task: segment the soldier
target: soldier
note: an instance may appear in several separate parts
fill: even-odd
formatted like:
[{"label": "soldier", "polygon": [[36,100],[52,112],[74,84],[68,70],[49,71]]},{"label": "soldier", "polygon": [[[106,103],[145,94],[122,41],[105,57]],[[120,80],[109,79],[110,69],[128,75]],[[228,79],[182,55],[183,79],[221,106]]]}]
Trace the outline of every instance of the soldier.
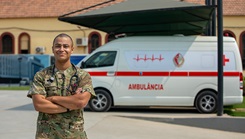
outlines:
[{"label": "soldier", "polygon": [[37,123],[36,139],[87,139],[86,132],[85,134],[84,127],[83,108],[85,107],[90,99],[95,96],[90,75],[85,71],[73,65],[70,61],[70,57],[73,52],[73,43],[72,38],[68,35],[62,33],[55,37],[53,42],[52,51],[54,55],[55,59],[55,64],[40,71],[34,76],[33,83],[28,93],[28,97],[32,98],[35,110],[39,112]]}]

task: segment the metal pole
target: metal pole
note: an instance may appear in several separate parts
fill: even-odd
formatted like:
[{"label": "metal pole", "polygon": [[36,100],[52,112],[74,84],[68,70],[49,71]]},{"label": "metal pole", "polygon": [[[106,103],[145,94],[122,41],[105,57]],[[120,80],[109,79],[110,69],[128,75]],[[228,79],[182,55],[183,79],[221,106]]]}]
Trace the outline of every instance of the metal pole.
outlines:
[{"label": "metal pole", "polygon": [[[211,21],[209,21],[207,29],[206,36],[211,36],[211,24],[212,26]],[[211,4],[210,0],[205,0],[205,4],[208,6],[210,6],[210,2]]]},{"label": "metal pole", "polygon": [[223,114],[223,9],[222,0],[218,0],[217,6],[218,22],[218,107],[217,116],[222,116]]},{"label": "metal pole", "polygon": [[[215,36],[216,36],[216,10],[214,10],[212,17],[212,27],[211,31],[212,29],[212,34],[210,35]],[[212,0],[212,5],[215,6],[216,4],[216,0]]]}]

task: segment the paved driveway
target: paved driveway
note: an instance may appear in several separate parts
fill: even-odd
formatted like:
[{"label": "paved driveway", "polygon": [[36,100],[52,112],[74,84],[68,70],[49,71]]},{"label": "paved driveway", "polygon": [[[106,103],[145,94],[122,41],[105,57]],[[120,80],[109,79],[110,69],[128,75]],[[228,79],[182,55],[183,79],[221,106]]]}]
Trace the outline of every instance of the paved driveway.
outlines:
[{"label": "paved driveway", "polygon": [[[86,108],[85,113],[85,128],[90,139],[161,139],[165,138],[172,139],[188,139],[192,138],[201,139],[218,139],[216,138],[228,139],[232,138],[239,139],[245,139],[245,118],[236,118],[225,115],[218,117],[214,114],[200,114],[194,109],[183,109],[179,108],[175,109],[169,108],[153,108],[149,109],[137,108],[114,108],[108,112],[100,113],[92,112]],[[37,114],[32,105],[32,100],[26,97],[27,91],[0,91],[0,115],[1,119],[0,126],[0,139],[30,139],[34,138],[36,127],[36,122]]]}]

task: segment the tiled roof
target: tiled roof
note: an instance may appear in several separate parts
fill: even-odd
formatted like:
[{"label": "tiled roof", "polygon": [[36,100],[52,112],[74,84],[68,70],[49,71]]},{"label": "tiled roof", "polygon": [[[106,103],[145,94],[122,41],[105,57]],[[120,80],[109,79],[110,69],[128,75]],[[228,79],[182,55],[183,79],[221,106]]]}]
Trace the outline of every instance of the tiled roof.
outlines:
[{"label": "tiled roof", "polygon": [[[0,18],[22,18],[43,17],[57,17],[61,15],[81,9],[104,2],[109,1],[107,0],[0,0]],[[244,0],[223,0],[223,7],[224,15],[245,15],[245,4]],[[205,4],[205,0],[182,0],[182,1],[201,4]],[[123,0],[116,0],[113,2],[108,3],[110,4],[102,5],[104,6],[125,1]]]},{"label": "tiled roof", "polygon": [[[0,0],[0,18],[21,18],[42,17],[57,17],[61,15],[91,6],[96,4],[105,2],[110,0]],[[116,0],[113,2],[108,3],[112,4],[120,2],[125,0]],[[102,5],[105,6],[107,5]]]},{"label": "tiled roof", "polygon": [[[226,15],[245,15],[245,0],[223,0],[223,14]],[[205,0],[185,0],[183,1],[188,2],[200,4],[205,4]]]}]

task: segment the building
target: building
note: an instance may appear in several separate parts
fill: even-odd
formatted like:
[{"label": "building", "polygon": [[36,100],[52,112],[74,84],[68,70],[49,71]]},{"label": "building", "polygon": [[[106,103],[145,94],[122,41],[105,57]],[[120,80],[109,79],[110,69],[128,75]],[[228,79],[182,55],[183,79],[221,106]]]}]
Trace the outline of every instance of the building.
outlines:
[{"label": "building", "polygon": [[[1,0],[0,3],[1,10],[0,11],[0,54],[52,54],[51,48],[53,39],[57,34],[65,32],[70,35],[73,39],[75,45],[74,54],[86,54],[90,53],[95,49],[101,45],[108,41],[108,35],[103,32],[80,26],[74,25],[59,21],[58,17],[64,14],[105,2],[105,0],[75,0],[71,1],[67,0],[54,0],[50,1],[42,0],[11,0],[13,1],[5,0]],[[123,0],[117,0],[101,6],[105,6],[117,3]],[[98,6],[94,8],[98,8]]]},{"label": "building", "polygon": [[[243,63],[244,67],[245,61],[245,8],[245,4],[244,0],[223,0],[223,35],[226,36],[230,36],[235,38],[238,44],[240,50]],[[184,0],[182,1],[188,2],[200,4],[204,4],[210,0]]]},{"label": "building", "polygon": [[[65,14],[88,7],[105,2],[105,0],[75,0],[71,1],[67,0],[54,0],[50,1],[38,0],[11,0],[13,1],[5,0],[1,0],[0,3],[1,8],[0,13],[0,54],[52,54],[51,48],[53,39],[57,34],[64,32],[70,34],[73,39],[75,45],[74,54],[88,54],[101,45],[114,38],[103,32],[85,27],[71,24],[59,21],[58,17]],[[241,53],[242,57],[245,61],[245,5],[244,0],[223,0],[224,22],[224,35],[233,37],[237,40]],[[205,5],[206,0],[179,0],[182,1]],[[90,9],[100,8],[102,6],[106,6],[124,1],[125,0],[116,0]],[[88,10],[83,10],[76,14],[84,12]]]}]

